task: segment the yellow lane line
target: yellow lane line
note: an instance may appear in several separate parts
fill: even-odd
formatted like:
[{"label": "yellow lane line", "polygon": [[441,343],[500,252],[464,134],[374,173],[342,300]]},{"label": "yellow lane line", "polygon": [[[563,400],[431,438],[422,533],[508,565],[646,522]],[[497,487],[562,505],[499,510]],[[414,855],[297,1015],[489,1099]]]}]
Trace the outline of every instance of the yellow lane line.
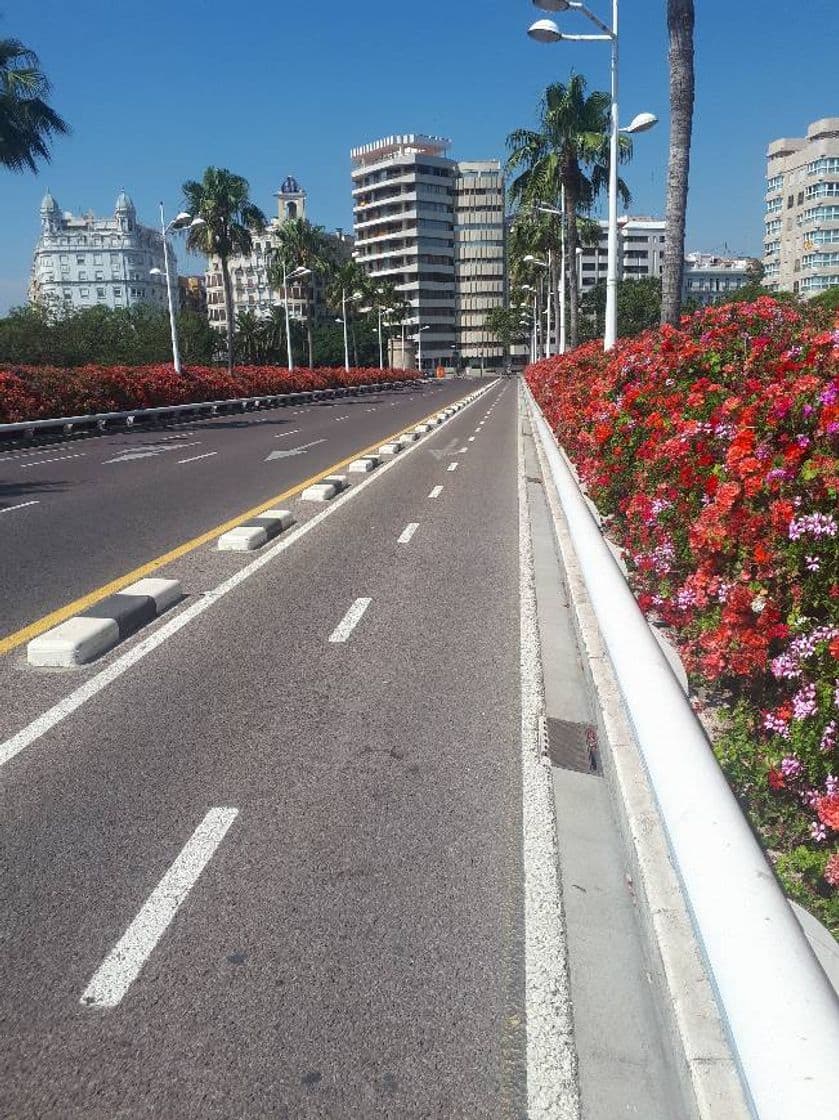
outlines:
[{"label": "yellow lane line", "polygon": [[170,563],[266,510],[297,495],[304,489],[375,449],[382,444],[397,438],[409,429],[424,422],[445,406],[441,405],[425,417],[374,443],[361,451],[357,451],[326,469],[276,496],[199,535],[144,564],[0,639],[0,655],[8,652],[129,585]]}]

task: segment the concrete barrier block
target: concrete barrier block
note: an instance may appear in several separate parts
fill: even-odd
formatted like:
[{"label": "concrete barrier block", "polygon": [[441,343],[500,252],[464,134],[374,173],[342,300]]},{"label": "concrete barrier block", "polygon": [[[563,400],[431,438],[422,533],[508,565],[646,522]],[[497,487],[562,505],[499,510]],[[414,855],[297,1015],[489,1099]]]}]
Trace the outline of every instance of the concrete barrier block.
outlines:
[{"label": "concrete barrier block", "polygon": [[148,596],[154,600],[157,614],[160,615],[180,600],[183,596],[180,581],[160,578],[147,578],[140,580],[124,589],[124,594]]},{"label": "concrete barrier block", "polygon": [[427,433],[431,430],[431,425],[427,423],[423,423],[415,427],[414,432],[417,436],[423,435]]},{"label": "concrete barrier block", "polygon": [[291,511],[280,509],[269,509],[263,511],[259,516],[260,520],[266,519],[281,523],[279,532],[285,530],[295,524],[295,519]]},{"label": "concrete barrier block", "polygon": [[323,479],[323,483],[330,484],[334,486],[337,494],[348,487],[347,475],[335,474],[327,476]]},{"label": "concrete barrier block", "polygon": [[268,534],[265,529],[259,526],[251,526],[243,525],[230,530],[219,537],[216,548],[220,551],[227,551],[242,552],[257,549],[266,543],[268,539]]},{"label": "concrete barrier block", "polygon": [[379,447],[378,452],[379,456],[393,456],[399,453],[402,449],[400,444],[396,442],[390,442],[384,444]]},{"label": "concrete barrier block", "polygon": [[60,625],[33,639],[27,644],[27,660],[30,665],[41,667],[69,667],[87,663],[115,645],[119,639],[119,627],[114,619],[81,617],[77,616],[69,619]]},{"label": "concrete barrier block", "polygon": [[366,457],[355,460],[349,464],[348,469],[350,473],[367,473],[375,469],[377,463],[371,459]]},{"label": "concrete barrier block", "polygon": [[337,492],[335,486],[330,483],[319,483],[308,487],[301,493],[301,500],[321,502],[325,502],[334,497]]}]

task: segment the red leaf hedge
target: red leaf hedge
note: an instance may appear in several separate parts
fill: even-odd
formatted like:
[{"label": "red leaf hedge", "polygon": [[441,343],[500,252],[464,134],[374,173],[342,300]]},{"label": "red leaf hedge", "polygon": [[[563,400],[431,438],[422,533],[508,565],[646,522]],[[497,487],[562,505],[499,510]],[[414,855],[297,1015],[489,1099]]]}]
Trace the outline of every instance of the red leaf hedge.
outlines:
[{"label": "red leaf hedge", "polygon": [[801,843],[824,856],[820,890],[830,890],[838,861],[827,857],[839,839],[839,816],[820,809],[838,794],[839,648],[839,328],[821,329],[801,310],[764,297],[753,303],[718,306],[684,319],[679,329],[666,327],[619,343],[608,355],[597,342],[528,368],[528,383],[596,505],[606,517],[607,531],[622,546],[639,604],[674,628],[686,667],[695,681],[723,685],[739,699],[738,713],[747,715],[747,756],[729,760],[745,800],[757,805],[768,791],[795,812],[775,816],[773,826],[787,848]]},{"label": "red leaf hedge", "polygon": [[0,368],[0,423],[180,404],[368,384],[380,381],[410,381],[421,376],[414,370],[355,368],[347,370],[332,367],[287,369],[273,366],[239,366],[231,376],[224,367],[191,367],[178,376],[170,365],[132,366],[85,366],[68,369],[19,365]]}]

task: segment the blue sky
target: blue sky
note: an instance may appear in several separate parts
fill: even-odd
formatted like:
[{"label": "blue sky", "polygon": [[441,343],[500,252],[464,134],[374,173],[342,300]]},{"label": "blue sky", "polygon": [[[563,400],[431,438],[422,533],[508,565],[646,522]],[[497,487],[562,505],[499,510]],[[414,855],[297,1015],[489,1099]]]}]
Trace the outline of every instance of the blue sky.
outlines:
[{"label": "blue sky", "polygon": [[[310,218],[330,228],[352,225],[348,151],[351,147],[395,132],[422,131],[451,137],[456,158],[503,158],[505,137],[514,127],[533,125],[540,91],[552,80],[566,80],[572,69],[587,76],[591,88],[608,88],[608,51],[604,44],[542,46],[529,41],[524,29],[541,14],[526,0],[381,0],[280,3],[263,0],[145,0],[134,4],[103,0],[7,0],[0,10],[0,34],[19,38],[37,51],[54,86],[52,104],[73,126],[73,135],[55,142],[53,161],[36,176],[0,172],[0,311],[23,301],[38,227],[38,205],[47,185],[64,209],[111,213],[120,187],[128,189],[144,222],[153,222],[159,198],[174,214],[185,178],[199,178],[208,163],[228,167],[250,180],[252,197],[267,213],[274,209],[273,193],[287,174],[293,173],[309,193]],[[839,18],[835,0],[697,0],[697,95],[688,218],[688,249],[760,253],[765,147],[775,137],[802,134],[811,120],[839,113],[835,76]],[[621,117],[624,122],[641,109],[659,114],[661,125],[636,140],[635,158],[623,173],[634,195],[633,213],[663,214],[667,150],[667,78],[664,0],[621,0]],[[581,16],[559,16],[566,30],[591,30]],[[609,0],[589,0],[594,11],[606,18]]]}]

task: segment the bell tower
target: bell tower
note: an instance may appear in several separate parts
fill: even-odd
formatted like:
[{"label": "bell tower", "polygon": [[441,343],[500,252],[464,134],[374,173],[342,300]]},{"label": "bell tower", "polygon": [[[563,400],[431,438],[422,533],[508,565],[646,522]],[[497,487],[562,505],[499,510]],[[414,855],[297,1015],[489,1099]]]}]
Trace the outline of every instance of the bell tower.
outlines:
[{"label": "bell tower", "polygon": [[278,218],[280,225],[289,219],[306,218],[306,193],[293,176],[287,176],[275,196],[278,201]]}]

